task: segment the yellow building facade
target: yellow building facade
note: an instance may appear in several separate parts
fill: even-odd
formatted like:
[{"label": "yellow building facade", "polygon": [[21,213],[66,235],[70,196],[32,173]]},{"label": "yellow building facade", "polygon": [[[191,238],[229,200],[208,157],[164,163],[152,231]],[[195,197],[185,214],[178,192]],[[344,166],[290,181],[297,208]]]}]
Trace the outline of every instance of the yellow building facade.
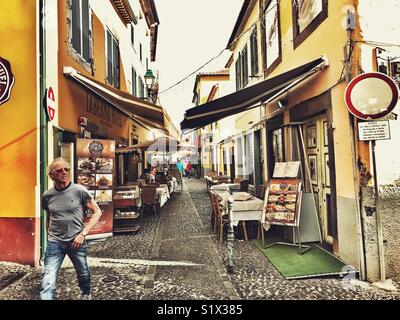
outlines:
[{"label": "yellow building facade", "polygon": [[[76,138],[114,139],[117,148],[131,145],[152,139],[155,133],[178,136],[177,131],[171,123],[168,115],[162,107],[147,100],[144,75],[156,57],[158,18],[153,1],[130,1],[136,5],[133,10],[127,1],[121,8],[116,1],[69,0],[47,0],[27,1],[19,0],[4,2],[0,15],[0,42],[4,44],[0,49],[0,57],[9,63],[15,79],[9,99],[0,105],[0,174],[3,179],[0,189],[3,201],[0,211],[0,260],[35,265],[39,265],[45,246],[46,230],[44,213],[41,209],[41,194],[53,185],[46,175],[46,167],[55,158],[61,156],[71,163],[73,180],[76,172]],[[114,174],[114,185],[125,182],[141,174],[136,171],[135,176]],[[119,167],[122,162],[117,158]]]}]

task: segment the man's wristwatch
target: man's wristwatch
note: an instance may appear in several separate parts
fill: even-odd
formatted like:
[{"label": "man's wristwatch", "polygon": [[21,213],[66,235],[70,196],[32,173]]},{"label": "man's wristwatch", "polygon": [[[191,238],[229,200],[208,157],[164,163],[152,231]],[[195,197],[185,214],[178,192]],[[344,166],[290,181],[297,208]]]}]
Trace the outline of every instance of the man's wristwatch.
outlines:
[{"label": "man's wristwatch", "polygon": [[87,232],[86,234],[83,230],[81,233],[82,234],[85,239],[87,235]]}]

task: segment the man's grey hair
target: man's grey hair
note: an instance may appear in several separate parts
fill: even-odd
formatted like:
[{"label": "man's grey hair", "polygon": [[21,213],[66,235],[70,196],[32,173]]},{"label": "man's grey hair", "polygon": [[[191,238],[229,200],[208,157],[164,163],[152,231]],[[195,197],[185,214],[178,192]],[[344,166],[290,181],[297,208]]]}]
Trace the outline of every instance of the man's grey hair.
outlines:
[{"label": "man's grey hair", "polygon": [[55,159],[49,164],[47,172],[48,174],[52,173],[53,169],[54,169],[54,165],[56,162],[60,162],[64,163],[67,168],[70,168],[70,164],[63,158],[59,157]]}]

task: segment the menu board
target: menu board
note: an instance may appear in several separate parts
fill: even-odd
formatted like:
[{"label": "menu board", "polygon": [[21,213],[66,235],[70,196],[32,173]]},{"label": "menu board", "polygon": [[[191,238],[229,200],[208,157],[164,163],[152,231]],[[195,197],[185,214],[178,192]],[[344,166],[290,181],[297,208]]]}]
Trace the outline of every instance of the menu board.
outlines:
[{"label": "menu board", "polygon": [[[98,238],[111,236],[113,229],[113,178],[115,158],[115,140],[87,139],[77,139],[77,183],[86,187],[97,203],[102,211],[102,216],[89,233],[88,238]],[[84,222],[86,226],[91,217],[92,212],[89,210],[85,213]]]},{"label": "menu board", "polygon": [[299,173],[300,163],[300,161],[295,161],[291,162],[279,162],[275,163],[275,165],[273,175],[274,178],[297,178]]},{"label": "menu board", "polygon": [[301,190],[301,183],[299,179],[271,179],[270,184],[265,195],[263,213],[265,222],[269,224],[275,224],[291,226],[299,226],[299,201]]}]

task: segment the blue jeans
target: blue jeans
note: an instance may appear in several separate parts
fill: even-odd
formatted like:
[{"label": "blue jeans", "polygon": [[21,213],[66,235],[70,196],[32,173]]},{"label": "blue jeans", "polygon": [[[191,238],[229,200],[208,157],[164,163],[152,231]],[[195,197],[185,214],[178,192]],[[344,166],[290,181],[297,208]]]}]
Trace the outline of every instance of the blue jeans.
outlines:
[{"label": "blue jeans", "polygon": [[44,273],[42,281],[42,289],[40,292],[40,300],[54,300],[55,298],[57,277],[66,254],[70,258],[75,268],[81,293],[82,295],[86,295],[90,294],[91,288],[91,275],[87,263],[87,256],[88,246],[85,240],[82,246],[77,250],[72,249],[71,245],[73,241],[63,243],[59,242],[48,242],[44,259]]}]

